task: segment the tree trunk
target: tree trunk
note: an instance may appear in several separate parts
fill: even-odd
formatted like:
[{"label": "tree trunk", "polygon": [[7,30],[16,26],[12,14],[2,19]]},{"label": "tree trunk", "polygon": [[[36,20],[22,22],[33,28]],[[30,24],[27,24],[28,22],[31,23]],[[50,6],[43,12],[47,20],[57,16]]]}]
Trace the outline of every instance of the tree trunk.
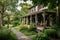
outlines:
[{"label": "tree trunk", "polygon": [[59,17],[58,6],[58,0],[56,2],[57,6],[56,7],[56,22],[58,26],[59,24]]},{"label": "tree trunk", "polygon": [[3,14],[2,12],[1,15],[2,26],[4,26],[4,22],[3,17],[4,19]]},{"label": "tree trunk", "polygon": [[7,20],[8,26],[7,26],[9,29],[10,19],[9,14],[8,16],[8,22]]},{"label": "tree trunk", "polygon": [[0,14],[0,29],[1,27],[1,23],[2,25],[1,18],[1,11]]},{"label": "tree trunk", "polygon": [[0,26],[1,28],[4,24],[3,17],[3,12],[0,12]]},{"label": "tree trunk", "polygon": [[56,22],[58,26],[59,24],[59,17],[58,6],[55,8],[57,9],[56,14]]}]

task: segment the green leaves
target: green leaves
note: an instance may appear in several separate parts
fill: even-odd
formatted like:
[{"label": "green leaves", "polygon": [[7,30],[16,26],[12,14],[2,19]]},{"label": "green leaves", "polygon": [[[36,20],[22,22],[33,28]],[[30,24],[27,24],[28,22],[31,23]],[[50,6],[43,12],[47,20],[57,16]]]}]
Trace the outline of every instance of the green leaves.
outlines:
[{"label": "green leaves", "polygon": [[28,0],[23,0],[26,2]]},{"label": "green leaves", "polygon": [[28,10],[28,8],[29,8],[33,5],[25,3],[21,3],[20,5],[22,8],[20,12],[20,13],[22,16],[26,14]]},{"label": "green leaves", "polygon": [[[41,4],[45,5],[43,6],[48,6],[49,9],[55,8],[57,8],[55,7],[60,5],[60,3],[57,3],[55,2],[58,0],[32,0],[34,5]],[[59,0],[57,1],[59,2]]]}]

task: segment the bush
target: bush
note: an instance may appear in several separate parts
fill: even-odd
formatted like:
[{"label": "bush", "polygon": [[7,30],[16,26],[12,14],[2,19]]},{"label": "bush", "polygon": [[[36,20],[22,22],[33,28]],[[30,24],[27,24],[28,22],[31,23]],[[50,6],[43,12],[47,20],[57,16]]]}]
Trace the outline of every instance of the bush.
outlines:
[{"label": "bush", "polygon": [[58,31],[57,32],[58,38],[60,38],[60,30]]},{"label": "bush", "polygon": [[21,27],[20,25],[20,30],[24,30],[35,31],[36,30],[36,26],[33,24],[32,23],[29,27],[28,29],[28,27],[23,25]]},{"label": "bush", "polygon": [[48,36],[42,32],[38,34],[32,39],[35,40],[48,40],[47,36],[48,38]]},{"label": "bush", "polygon": [[46,29],[45,28],[44,33],[47,34],[55,33],[57,31],[54,29]]},{"label": "bush", "polygon": [[28,27],[24,26],[20,26],[20,31],[23,30],[28,30]]},{"label": "bush", "polygon": [[7,40],[8,38],[8,31],[3,29],[0,29],[0,40],[5,40],[6,39]]},{"label": "bush", "polygon": [[17,39],[16,35],[12,32],[11,31],[9,38],[10,36],[10,40],[17,40]]},{"label": "bush", "polygon": [[11,30],[4,29],[0,29],[0,40],[17,40],[16,36],[14,35],[12,35],[16,37],[12,37],[11,33],[15,34],[12,32],[9,31]]},{"label": "bush", "polygon": [[31,35],[35,35],[36,33],[35,28],[33,26],[29,26],[29,28],[26,26],[20,26],[20,31],[26,35],[28,36]]},{"label": "bush", "polygon": [[36,31],[36,27],[35,24],[31,24],[29,30],[32,31]]},{"label": "bush", "polygon": [[54,29],[49,28],[51,29],[44,29],[43,32],[41,32],[34,37],[33,36],[33,40],[51,40],[49,39],[55,37],[56,38],[57,37],[56,30]]},{"label": "bush", "polygon": [[44,33],[49,37],[47,38],[57,38],[57,36],[58,38],[57,33],[55,29],[45,29]]},{"label": "bush", "polygon": [[51,29],[52,28],[58,31],[60,30],[60,26],[56,24],[52,25]]}]

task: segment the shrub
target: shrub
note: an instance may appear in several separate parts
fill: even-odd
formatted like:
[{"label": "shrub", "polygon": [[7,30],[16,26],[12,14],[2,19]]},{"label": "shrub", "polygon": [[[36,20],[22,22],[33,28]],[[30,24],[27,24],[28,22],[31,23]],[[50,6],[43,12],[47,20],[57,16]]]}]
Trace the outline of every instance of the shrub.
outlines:
[{"label": "shrub", "polygon": [[8,31],[4,29],[0,29],[0,40],[7,39],[9,38],[7,37],[8,35]]},{"label": "shrub", "polygon": [[60,31],[57,32],[58,38],[60,38]]},{"label": "shrub", "polygon": [[36,31],[36,27],[35,24],[31,24],[29,30],[32,31]]},{"label": "shrub", "polygon": [[49,28],[51,29],[44,29],[43,32],[41,32],[34,37],[33,36],[33,40],[50,40],[50,38],[57,37],[56,30],[54,29]]},{"label": "shrub", "polygon": [[48,36],[42,32],[38,34],[32,39],[35,40],[48,40],[47,36],[48,38]]},{"label": "shrub", "polygon": [[47,37],[53,38],[57,38],[57,33],[55,29],[45,29],[44,33],[47,35],[49,36]]},{"label": "shrub", "polygon": [[28,30],[28,27],[24,26],[20,26],[20,30]]},{"label": "shrub", "polygon": [[17,40],[17,39],[16,35],[12,32],[11,32],[9,37],[10,39],[11,40]]},{"label": "shrub", "polygon": [[52,28],[58,31],[60,30],[60,26],[56,24],[52,25],[51,29]]},{"label": "shrub", "polygon": [[0,40],[17,40],[16,36],[14,35],[12,35],[16,37],[14,39],[11,34],[11,33],[15,34],[12,32],[9,31],[11,30],[4,29],[0,29]]},{"label": "shrub", "polygon": [[33,26],[29,26],[29,28],[26,26],[22,26],[24,25],[20,26],[20,31],[26,35],[28,36],[31,35],[35,35],[36,34],[35,29],[36,28],[32,25]]},{"label": "shrub", "polygon": [[55,33],[57,31],[54,29],[46,29],[45,28],[44,33],[47,34]]}]

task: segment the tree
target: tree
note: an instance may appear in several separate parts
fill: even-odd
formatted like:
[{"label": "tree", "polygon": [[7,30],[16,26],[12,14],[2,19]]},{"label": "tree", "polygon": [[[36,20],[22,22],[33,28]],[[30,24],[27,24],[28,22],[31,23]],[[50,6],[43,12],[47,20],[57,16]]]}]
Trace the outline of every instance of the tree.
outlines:
[{"label": "tree", "polygon": [[4,22],[3,24],[3,17],[4,13],[6,10],[13,11],[15,10],[16,4],[18,1],[19,0],[0,0],[0,9],[1,19],[2,23],[1,23],[3,27]]},{"label": "tree", "polygon": [[12,21],[10,22],[14,25],[12,26],[16,26],[20,24],[19,20],[20,22],[20,16],[25,16],[23,15],[27,14],[28,8],[32,7],[31,6],[31,4],[23,3],[22,3],[18,5],[22,7],[21,10],[17,10],[16,8],[15,12],[16,13],[12,15],[14,16]]},{"label": "tree", "polygon": [[20,15],[24,16],[23,15],[28,13],[28,8],[29,8],[33,5],[25,3],[21,3],[20,5],[22,8],[20,12],[21,13],[23,13]]}]

